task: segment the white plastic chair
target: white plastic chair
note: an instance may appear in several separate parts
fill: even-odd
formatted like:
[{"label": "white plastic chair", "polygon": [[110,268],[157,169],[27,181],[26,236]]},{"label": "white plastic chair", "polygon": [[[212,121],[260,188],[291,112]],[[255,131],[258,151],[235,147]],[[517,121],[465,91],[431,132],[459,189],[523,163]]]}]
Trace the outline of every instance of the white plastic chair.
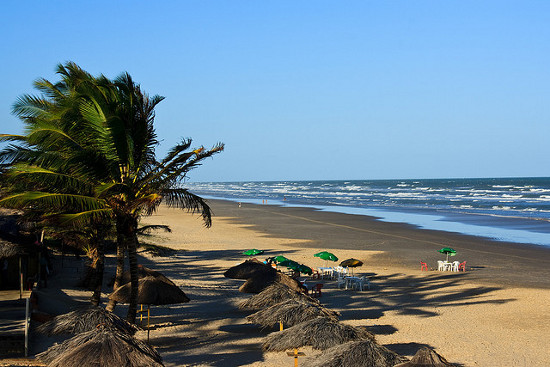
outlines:
[{"label": "white plastic chair", "polygon": [[337,279],[337,286],[340,290],[341,287],[346,285],[346,281],[343,276],[339,275]]},{"label": "white plastic chair", "polygon": [[359,280],[354,282],[353,287],[357,290],[358,287],[360,291],[363,291],[365,286],[370,290],[370,283],[367,277],[366,276],[362,276]]},{"label": "white plastic chair", "polygon": [[451,271],[456,272],[460,271],[459,270],[460,261],[459,263],[459,261],[454,261],[451,266]]},{"label": "white plastic chair", "polygon": [[438,263],[438,271],[445,271],[445,265],[444,261],[439,260]]}]

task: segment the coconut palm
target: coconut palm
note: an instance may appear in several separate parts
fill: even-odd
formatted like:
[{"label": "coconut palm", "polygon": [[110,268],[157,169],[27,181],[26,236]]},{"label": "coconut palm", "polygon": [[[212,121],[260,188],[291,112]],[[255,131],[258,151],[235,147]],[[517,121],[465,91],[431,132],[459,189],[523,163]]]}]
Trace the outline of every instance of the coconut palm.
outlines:
[{"label": "coconut palm", "polygon": [[156,161],[155,148],[158,143],[154,128],[154,108],[164,98],[159,96],[148,97],[126,72],[112,81],[103,76],[93,77],[73,63],[57,67],[62,79],[57,85],[41,79],[34,84],[43,93],[44,97],[22,96],[14,106],[14,112],[25,122],[25,135],[3,135],[3,140],[16,142],[0,153],[0,160],[7,162],[11,193],[0,200],[0,205],[26,209],[42,208],[45,217],[53,215],[62,223],[76,225],[87,225],[92,221],[110,220],[116,226],[117,240],[117,281],[122,275],[124,250],[128,253],[131,274],[132,294],[127,318],[133,322],[135,318],[138,277],[137,270],[138,223],[141,216],[152,214],[161,203],[201,214],[206,226],[211,226],[211,210],[205,201],[181,186],[188,171],[200,165],[201,161],[223,150],[223,144],[218,144],[208,150],[191,148],[192,141],[188,138],[172,148],[164,159]]}]

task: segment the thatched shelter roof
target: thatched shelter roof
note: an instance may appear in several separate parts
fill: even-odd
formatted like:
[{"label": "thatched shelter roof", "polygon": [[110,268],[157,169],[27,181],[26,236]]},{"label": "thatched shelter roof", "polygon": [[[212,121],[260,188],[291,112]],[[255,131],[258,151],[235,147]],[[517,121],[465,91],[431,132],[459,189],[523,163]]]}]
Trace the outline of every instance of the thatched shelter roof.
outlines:
[{"label": "thatched shelter roof", "polygon": [[296,291],[300,292],[304,292],[306,289],[299,281],[288,276],[280,272],[270,273],[258,274],[248,279],[239,287],[239,291],[245,293],[259,293],[269,286],[275,283],[279,283],[285,285],[290,288]]},{"label": "thatched shelter roof", "polygon": [[108,311],[102,307],[98,306],[87,306],[71,312],[54,317],[53,319],[39,326],[36,330],[47,335],[64,334],[76,334],[89,331],[94,330],[100,325],[108,329],[115,329],[125,334],[133,335],[138,329],[136,326],[119,317],[113,313]]},{"label": "thatched shelter roof", "polygon": [[[180,288],[174,284],[170,284],[160,279],[149,276],[139,280],[138,285],[138,295],[137,300],[138,304],[157,305],[184,303],[191,301]],[[111,299],[121,303],[129,303],[130,299],[131,283],[128,283],[116,289],[109,297]]]},{"label": "thatched shelter roof", "polygon": [[12,242],[2,239],[0,239],[0,259],[4,258],[8,258],[14,256],[24,253],[24,248],[21,246]]},{"label": "thatched shelter roof", "polygon": [[455,366],[450,363],[443,357],[430,348],[421,348],[411,359],[410,361],[400,364],[399,364],[394,367],[442,367]]},{"label": "thatched shelter roof", "polygon": [[366,367],[390,367],[407,359],[395,353],[371,340],[356,341],[348,342],[344,344],[338,345],[326,350],[320,355],[303,363],[303,367],[338,367],[343,366]]},{"label": "thatched shelter roof", "polygon": [[282,322],[285,327],[290,327],[300,323],[320,317],[325,317],[332,320],[337,321],[340,314],[337,312],[324,307],[318,304],[314,304],[309,302],[302,302],[292,299],[285,301],[263,309],[247,317],[247,321],[266,327],[272,327]]},{"label": "thatched shelter roof", "polygon": [[238,265],[232,267],[227,270],[224,274],[225,277],[232,279],[248,279],[253,277],[262,276],[266,276],[266,274],[270,274],[275,275],[278,271],[269,265],[265,264],[254,258],[255,259],[250,259]]},{"label": "thatched shelter roof", "polygon": [[52,367],[72,367],[95,366],[158,367],[163,366],[161,357],[154,349],[144,342],[126,334],[104,328],[98,328],[98,329],[79,334],[67,340],[60,344],[56,344],[44,352],[37,355],[38,359]]},{"label": "thatched shelter roof", "polygon": [[327,349],[337,345],[352,341],[369,339],[368,340],[374,341],[374,336],[366,330],[348,325],[323,317],[319,317],[293,326],[282,331],[272,333],[267,336],[262,346],[264,350],[277,352],[309,345],[315,349]]},{"label": "thatched shelter roof", "polygon": [[261,309],[267,307],[292,299],[304,302],[319,304],[319,301],[303,293],[290,288],[283,284],[277,282],[270,285],[259,293],[254,295],[240,304],[238,308],[245,309]]},{"label": "thatched shelter roof", "polygon": [[[174,285],[176,284],[171,280],[161,273],[152,269],[146,267],[142,265],[138,265],[138,279],[141,279],[150,276]],[[126,284],[131,282],[131,276],[130,271],[125,271],[122,276],[121,285]]]}]

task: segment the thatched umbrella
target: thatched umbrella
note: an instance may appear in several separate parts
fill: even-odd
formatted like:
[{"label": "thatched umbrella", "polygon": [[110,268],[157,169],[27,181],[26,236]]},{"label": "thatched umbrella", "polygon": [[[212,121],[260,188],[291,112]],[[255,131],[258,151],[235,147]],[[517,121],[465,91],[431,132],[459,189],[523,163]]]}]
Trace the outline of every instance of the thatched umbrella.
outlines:
[{"label": "thatched umbrella", "polygon": [[394,367],[442,367],[455,366],[450,363],[443,357],[437,353],[433,350],[429,348],[424,347],[417,351],[410,361],[400,364],[399,364]]},{"label": "thatched umbrella", "polygon": [[316,358],[304,362],[303,367],[336,367],[343,366],[366,367],[391,367],[398,363],[405,361],[405,358],[395,353],[371,340],[363,340],[359,341],[353,341],[338,345],[326,350]]},{"label": "thatched umbrella", "polygon": [[291,299],[263,309],[247,317],[248,321],[262,326],[263,327],[272,327],[280,323],[288,327],[319,317],[325,317],[332,320],[337,321],[340,314],[337,312],[324,307],[320,305],[307,302],[302,302]]},{"label": "thatched umbrella", "polygon": [[254,295],[240,304],[238,308],[245,309],[260,309],[271,306],[290,299],[293,299],[304,302],[319,304],[318,300],[308,296],[305,294],[292,289],[285,285],[280,283],[274,283],[259,293]]},{"label": "thatched umbrella", "polygon": [[1,239],[0,240],[0,259],[4,259],[23,254],[24,250],[20,245]]},{"label": "thatched umbrella", "polygon": [[[146,267],[142,265],[138,265],[138,280],[147,277],[153,277],[173,285],[176,284],[171,280],[161,273],[152,269]],[[125,271],[122,276],[121,282],[121,286],[125,284],[130,283],[131,277],[130,271]]]},{"label": "thatched umbrella", "polygon": [[323,317],[318,318],[295,325],[285,330],[269,334],[264,342],[262,346],[264,350],[277,352],[297,348],[304,346],[311,346],[315,349],[326,349],[346,342],[366,339],[374,341],[374,336],[366,330],[348,325]]},{"label": "thatched umbrella", "polygon": [[[24,283],[22,267],[22,260],[21,255],[24,255],[25,249],[21,246],[12,242],[0,238],[0,260],[7,261],[6,259],[16,256],[20,257],[18,261],[19,271],[19,286],[20,298],[22,298],[22,294],[24,286]],[[5,278],[1,280],[5,283]]]},{"label": "thatched umbrella", "polygon": [[66,334],[76,334],[94,330],[100,325],[108,329],[115,329],[125,334],[133,335],[138,329],[136,326],[99,306],[87,306],[71,312],[54,317],[53,319],[39,326],[36,330],[47,335]]},{"label": "thatched umbrella", "polygon": [[283,284],[292,289],[299,292],[303,292],[307,289],[297,280],[292,278],[287,275],[280,272],[273,273],[259,273],[249,278],[239,287],[239,291],[245,293],[259,293],[272,284],[277,283]]},{"label": "thatched umbrella", "polygon": [[232,267],[227,270],[224,274],[225,277],[233,279],[248,279],[257,276],[265,276],[265,274],[276,274],[278,271],[269,265],[263,263],[256,259],[250,259],[238,265]]},{"label": "thatched umbrella", "polygon": [[154,349],[144,342],[126,334],[100,327],[98,329],[78,334],[72,338],[67,340],[60,344],[56,344],[44,352],[37,355],[38,359],[52,367],[71,367],[94,366],[117,366],[138,367],[145,366],[156,367],[163,366],[161,357]]},{"label": "thatched umbrella", "polygon": [[[138,287],[137,304],[146,304],[148,307],[148,339],[149,337],[150,305],[164,305],[190,302],[190,300],[178,286],[166,282],[161,279],[152,277],[146,277],[138,280]],[[131,283],[128,283],[116,289],[108,298],[121,303],[130,303]]]}]

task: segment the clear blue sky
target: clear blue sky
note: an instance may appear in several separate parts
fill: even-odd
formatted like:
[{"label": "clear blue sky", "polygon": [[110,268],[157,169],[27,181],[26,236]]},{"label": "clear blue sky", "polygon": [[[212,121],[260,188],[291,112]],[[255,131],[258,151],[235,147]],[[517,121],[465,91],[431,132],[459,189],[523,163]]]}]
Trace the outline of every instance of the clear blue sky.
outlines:
[{"label": "clear blue sky", "polygon": [[235,1],[4,1],[0,17],[2,67],[0,71],[0,132],[21,133],[21,123],[11,115],[11,105],[20,94],[33,92],[32,81],[41,76],[56,81],[55,66],[71,59],[96,76],[100,72],[111,78],[127,70],[148,94],[159,94],[167,97],[157,108],[156,128],[162,143],[157,152],[163,154],[182,137],[192,137],[197,146],[224,142],[227,150],[190,173],[192,181],[278,180],[550,176],[550,1],[367,1]]}]

